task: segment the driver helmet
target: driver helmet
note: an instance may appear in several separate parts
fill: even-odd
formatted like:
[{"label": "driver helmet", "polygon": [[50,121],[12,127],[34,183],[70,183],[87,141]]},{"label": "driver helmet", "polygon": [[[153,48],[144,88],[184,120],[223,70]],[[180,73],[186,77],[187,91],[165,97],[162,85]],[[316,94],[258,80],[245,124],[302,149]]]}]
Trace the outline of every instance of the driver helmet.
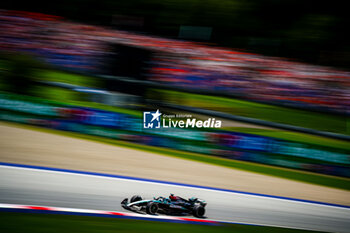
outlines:
[{"label": "driver helmet", "polygon": [[179,199],[176,195],[175,197],[174,194],[170,194],[169,198],[171,199],[169,200],[175,201]]}]

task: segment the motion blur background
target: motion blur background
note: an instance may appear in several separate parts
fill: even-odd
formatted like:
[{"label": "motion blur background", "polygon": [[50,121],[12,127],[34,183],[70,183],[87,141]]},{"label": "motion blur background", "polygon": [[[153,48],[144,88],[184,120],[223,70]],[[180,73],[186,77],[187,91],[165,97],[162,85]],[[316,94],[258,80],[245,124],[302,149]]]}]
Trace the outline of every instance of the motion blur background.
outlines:
[{"label": "motion blur background", "polygon": [[[113,211],[126,211],[118,204],[125,198],[137,194],[147,199],[159,195],[167,195],[171,192],[186,198],[191,195],[205,199],[208,219],[317,230],[349,232],[350,148],[350,44],[348,8],[337,0],[322,2],[291,0],[133,0],[123,1],[101,0],[55,0],[51,1],[0,1],[0,203],[1,232],[56,232],[112,232],[101,228],[111,226],[99,218],[81,218],[84,226],[76,226],[80,219],[69,216],[51,217],[8,213],[7,204],[50,206]],[[211,118],[222,120],[222,128],[177,128],[143,129],[143,112],[158,110],[164,114],[188,114],[200,120]],[[113,218],[116,231],[155,232],[196,232],[187,224],[165,227],[156,223],[131,220],[127,223]],[[136,177],[142,180],[116,179],[40,170],[35,166],[40,166]],[[221,232],[244,231],[251,227],[251,232],[271,232],[269,228],[232,225],[230,227],[196,228],[198,232]],[[162,184],[145,182],[144,179],[162,180]],[[46,209],[41,207],[29,207],[30,211]],[[165,182],[186,183],[186,187]],[[208,189],[200,189],[197,185],[212,187]]]},{"label": "motion blur background", "polygon": [[[0,18],[0,89],[0,118],[4,121],[10,121],[107,138],[130,141],[135,143],[193,152],[237,160],[241,160],[346,177],[350,177],[349,164],[349,119],[350,83],[350,52],[348,28],[349,18],[345,8],[337,1],[315,4],[310,1],[248,1],[235,0],[143,1],[139,0],[119,1],[85,1],[72,0],[40,3],[30,1],[20,5],[15,1],[1,3]],[[142,129],[142,111],[159,109],[164,113],[187,113],[199,118],[215,117],[223,120],[223,129],[168,129],[147,131]]]}]

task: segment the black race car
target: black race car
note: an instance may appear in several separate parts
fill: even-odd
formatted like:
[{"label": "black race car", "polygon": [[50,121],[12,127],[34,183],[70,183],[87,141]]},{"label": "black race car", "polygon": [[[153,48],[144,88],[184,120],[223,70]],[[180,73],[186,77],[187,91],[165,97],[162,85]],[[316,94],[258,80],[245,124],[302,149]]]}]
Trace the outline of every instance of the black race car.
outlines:
[{"label": "black race car", "polygon": [[133,196],[128,203],[128,198],[125,198],[121,203],[122,207],[129,210],[136,212],[140,212],[154,215],[158,213],[162,214],[173,215],[192,215],[199,218],[203,218],[205,213],[205,207],[207,203],[203,200],[194,197],[187,199],[177,196],[170,194],[169,198],[167,198],[160,196],[151,200],[144,200],[138,195]]}]

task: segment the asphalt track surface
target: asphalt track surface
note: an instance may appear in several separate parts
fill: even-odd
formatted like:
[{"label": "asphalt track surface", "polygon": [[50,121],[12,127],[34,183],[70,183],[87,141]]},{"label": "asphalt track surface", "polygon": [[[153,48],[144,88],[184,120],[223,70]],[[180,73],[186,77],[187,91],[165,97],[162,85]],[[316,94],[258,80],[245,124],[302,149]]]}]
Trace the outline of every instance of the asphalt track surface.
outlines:
[{"label": "asphalt track surface", "polygon": [[195,196],[207,201],[206,214],[208,219],[242,223],[246,223],[271,226],[276,226],[334,232],[350,232],[350,208],[347,208],[275,198],[221,191],[142,181],[69,173],[3,166],[0,166],[0,203],[52,206],[128,212],[121,207],[120,202],[125,198],[137,194],[141,195],[145,199],[149,199],[155,196],[166,196],[170,193],[185,197]]}]

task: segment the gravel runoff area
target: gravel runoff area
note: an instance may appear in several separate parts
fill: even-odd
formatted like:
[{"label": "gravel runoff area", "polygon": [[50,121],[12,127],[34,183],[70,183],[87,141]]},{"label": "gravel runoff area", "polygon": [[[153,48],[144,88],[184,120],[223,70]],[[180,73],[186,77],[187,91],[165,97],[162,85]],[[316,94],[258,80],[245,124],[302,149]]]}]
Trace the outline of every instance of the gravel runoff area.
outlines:
[{"label": "gravel runoff area", "polygon": [[350,191],[343,190],[310,184],[244,171],[188,160],[137,150],[95,142],[17,127],[4,123],[0,123],[0,161],[5,162],[44,166],[106,173],[154,179],[207,186],[228,189],[289,197],[346,205],[350,205]]}]

